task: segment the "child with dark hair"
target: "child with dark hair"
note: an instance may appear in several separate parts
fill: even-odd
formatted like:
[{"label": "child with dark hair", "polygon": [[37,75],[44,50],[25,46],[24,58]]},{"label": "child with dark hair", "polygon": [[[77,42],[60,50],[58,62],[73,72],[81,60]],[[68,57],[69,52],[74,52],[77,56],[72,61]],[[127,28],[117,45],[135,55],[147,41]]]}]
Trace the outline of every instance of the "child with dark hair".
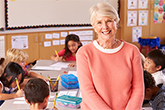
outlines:
[{"label": "child with dark hair", "polygon": [[13,89],[17,86],[16,82],[16,78],[15,80],[16,77],[20,85],[23,81],[24,79],[23,75],[24,77],[24,71],[20,65],[16,63],[12,62],[10,62],[5,68],[3,73],[0,78],[0,105],[2,105],[4,101],[5,100],[19,97],[23,96],[23,92],[24,93],[22,89],[18,90],[15,94],[9,94],[12,92],[12,88]]},{"label": "child with dark hair", "polygon": [[[51,56],[51,59],[57,62],[60,60],[65,61],[76,61],[76,53],[78,49],[82,46],[82,43],[80,41],[79,36],[78,36],[74,34],[70,34],[66,36],[65,41],[65,48],[58,52],[59,58],[56,54]],[[72,67],[76,65],[75,63],[72,63],[68,65],[68,66]]]},{"label": "child with dark hair", "polygon": [[156,85],[163,83],[165,86],[165,76],[162,72],[162,71],[165,67],[165,53],[164,51],[159,49],[156,49],[151,51],[147,54],[144,64],[144,70],[148,71],[154,78],[156,82]]},{"label": "child with dark hair", "polygon": [[38,78],[34,78],[36,79],[30,79],[25,86],[24,90],[25,94],[25,100],[29,105],[30,103],[30,110],[42,110],[40,109],[44,110],[42,109],[47,110],[57,110],[57,108],[48,109],[44,109],[48,106],[47,105],[49,97],[49,87],[47,83],[42,79]]},{"label": "child with dark hair", "polygon": [[145,91],[145,95],[144,99],[146,100],[150,100],[150,104],[153,109],[154,110],[164,110],[165,108],[165,86],[163,84],[159,85],[159,87],[155,84],[155,80],[154,79],[150,73],[146,71],[144,71],[144,75]]}]

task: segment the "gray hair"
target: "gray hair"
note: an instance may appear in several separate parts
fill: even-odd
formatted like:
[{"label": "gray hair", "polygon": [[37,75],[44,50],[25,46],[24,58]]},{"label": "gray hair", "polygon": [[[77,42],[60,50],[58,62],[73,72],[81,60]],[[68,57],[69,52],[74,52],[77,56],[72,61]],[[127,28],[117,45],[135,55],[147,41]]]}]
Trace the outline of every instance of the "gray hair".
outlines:
[{"label": "gray hair", "polygon": [[89,10],[90,20],[92,25],[94,25],[94,23],[96,15],[106,16],[111,18],[115,20],[113,21],[116,21],[118,23],[120,19],[117,12],[113,6],[106,2],[100,2],[96,5],[92,6]]}]

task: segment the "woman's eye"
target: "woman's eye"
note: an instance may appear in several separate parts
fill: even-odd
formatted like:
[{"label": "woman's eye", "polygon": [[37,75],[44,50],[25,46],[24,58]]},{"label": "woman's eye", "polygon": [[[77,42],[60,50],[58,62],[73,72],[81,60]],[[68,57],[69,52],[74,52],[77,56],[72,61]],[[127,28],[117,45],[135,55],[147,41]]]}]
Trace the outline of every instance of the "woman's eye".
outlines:
[{"label": "woman's eye", "polygon": [[113,20],[108,20],[108,22],[113,22]]},{"label": "woman's eye", "polygon": [[97,22],[97,24],[101,24],[101,22]]}]

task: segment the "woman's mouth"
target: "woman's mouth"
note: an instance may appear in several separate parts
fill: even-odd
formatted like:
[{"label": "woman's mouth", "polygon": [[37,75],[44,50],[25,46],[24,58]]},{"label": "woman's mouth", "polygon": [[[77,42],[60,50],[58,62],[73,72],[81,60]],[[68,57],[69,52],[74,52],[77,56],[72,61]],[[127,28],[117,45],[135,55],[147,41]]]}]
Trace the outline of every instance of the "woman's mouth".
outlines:
[{"label": "woman's mouth", "polygon": [[106,32],[102,32],[102,34],[109,34],[111,31],[112,30]]}]

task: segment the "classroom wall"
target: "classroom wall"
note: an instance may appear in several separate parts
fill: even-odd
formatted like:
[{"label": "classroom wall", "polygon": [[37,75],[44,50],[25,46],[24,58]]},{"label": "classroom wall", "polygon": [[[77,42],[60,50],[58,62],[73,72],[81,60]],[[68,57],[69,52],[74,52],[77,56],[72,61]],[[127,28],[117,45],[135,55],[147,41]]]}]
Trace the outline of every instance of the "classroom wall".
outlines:
[{"label": "classroom wall", "polygon": [[[127,0],[120,0],[120,24],[121,32],[120,30],[121,38],[122,39],[135,45],[139,48],[140,47],[139,43],[135,42],[132,42],[132,27],[137,27],[135,26],[127,26],[127,11],[136,11],[138,12],[140,10],[148,10],[148,25],[144,26],[142,26],[142,36],[147,37],[152,35],[157,36],[161,39],[160,44],[165,44],[165,33],[164,29],[165,27],[165,23],[156,23],[152,22],[154,21],[154,0],[148,0],[148,8],[146,9],[127,9]],[[145,56],[146,54],[146,50],[144,49],[143,48],[142,52]],[[138,20],[138,13],[137,15],[137,22]],[[139,26],[138,24],[137,26]]]},{"label": "classroom wall", "polygon": [[[81,31],[86,30],[93,30],[93,28],[91,27],[56,27],[57,28],[52,28],[34,29],[30,29],[18,30],[14,30],[2,32],[0,30],[0,36],[4,35],[5,37],[6,35],[5,41],[6,39],[5,47],[5,51],[9,48],[10,48],[9,44],[11,39],[7,36],[17,35],[21,35],[22,34],[26,35],[26,34],[31,36],[33,42],[36,42],[36,34],[39,36],[44,33],[51,33],[55,32],[60,33],[60,32],[74,30],[74,31],[79,30]],[[120,21],[118,29],[116,34],[116,38],[121,39],[122,39],[135,45],[139,48],[140,44],[136,42],[132,42],[132,27],[128,27],[127,24],[127,10],[128,12],[127,5],[127,0],[120,0]],[[160,44],[165,44],[165,30],[164,32],[165,23],[163,23],[157,24],[153,23],[153,6],[154,0],[150,0],[152,1],[149,1],[149,7],[151,7],[146,10],[149,10],[148,25],[146,26],[142,26],[142,36],[149,36],[152,34],[158,36],[161,40]],[[31,53],[29,54],[31,55],[29,56],[36,57],[29,60],[28,60],[29,62],[34,60],[35,59],[40,58],[39,54],[38,54],[35,56],[33,52],[28,50],[27,52]],[[97,34],[95,33],[93,37],[93,39],[97,39]],[[64,47],[63,46],[59,46],[58,48],[57,46],[57,50],[59,50]],[[141,52],[145,55],[146,50],[144,50]],[[48,59],[48,56],[46,57],[47,56],[43,57]],[[37,40],[40,40],[40,38],[37,38]],[[135,9],[138,11],[139,11],[139,9]],[[37,48],[39,48],[38,45]]]}]

